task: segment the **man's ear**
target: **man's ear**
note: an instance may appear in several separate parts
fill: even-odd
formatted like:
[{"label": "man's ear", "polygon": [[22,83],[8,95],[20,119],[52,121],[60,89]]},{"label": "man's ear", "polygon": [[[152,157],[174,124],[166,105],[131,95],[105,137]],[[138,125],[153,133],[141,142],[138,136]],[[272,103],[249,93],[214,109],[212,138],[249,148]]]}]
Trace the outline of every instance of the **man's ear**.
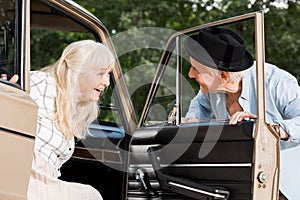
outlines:
[{"label": "man's ear", "polygon": [[234,82],[230,80],[230,76],[228,72],[223,72],[221,76],[222,81],[223,85],[228,92],[234,93],[238,91],[239,90],[239,86],[240,86],[239,82]]},{"label": "man's ear", "polygon": [[221,75],[222,82],[226,84],[227,83],[229,83],[230,77],[229,78],[229,73],[225,71],[223,71],[222,70]]}]

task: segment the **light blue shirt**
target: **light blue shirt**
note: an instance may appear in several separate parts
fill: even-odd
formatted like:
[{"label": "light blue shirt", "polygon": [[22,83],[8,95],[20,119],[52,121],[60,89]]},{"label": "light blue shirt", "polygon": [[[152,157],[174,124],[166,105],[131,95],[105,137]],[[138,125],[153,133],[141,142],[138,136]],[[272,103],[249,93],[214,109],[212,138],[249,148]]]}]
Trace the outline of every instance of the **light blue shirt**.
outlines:
[{"label": "light blue shirt", "polygon": [[[300,166],[300,145],[298,146],[300,142],[300,88],[296,78],[289,73],[275,66],[265,62],[265,90],[266,122],[270,124],[279,124],[287,131],[290,136],[287,141],[280,141],[281,151],[281,166],[280,189],[290,200],[300,200],[300,173],[296,173],[296,171],[291,170],[290,165],[299,172]],[[197,118],[200,120],[208,120],[212,118],[221,119],[230,119],[226,107],[225,93],[210,93],[204,94],[200,91],[192,100],[185,118]],[[242,81],[242,91],[239,102],[244,111],[257,115],[256,96],[256,69],[255,64],[245,71],[245,75]],[[282,152],[286,149],[288,153]],[[295,187],[290,187],[292,185]]]}]

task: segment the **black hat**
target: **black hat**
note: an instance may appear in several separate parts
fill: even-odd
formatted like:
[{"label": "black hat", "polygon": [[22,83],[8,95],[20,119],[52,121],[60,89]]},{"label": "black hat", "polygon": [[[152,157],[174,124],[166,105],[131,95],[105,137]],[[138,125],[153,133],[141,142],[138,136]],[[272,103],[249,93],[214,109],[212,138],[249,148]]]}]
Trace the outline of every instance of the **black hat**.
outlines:
[{"label": "black hat", "polygon": [[185,40],[185,47],[190,56],[197,61],[204,65],[218,70],[234,72],[241,71],[247,69],[253,65],[253,58],[249,52],[247,51],[245,42],[238,34],[233,31],[229,29],[219,28],[213,27],[215,28],[207,28],[200,30],[199,35],[194,35],[190,37]]}]

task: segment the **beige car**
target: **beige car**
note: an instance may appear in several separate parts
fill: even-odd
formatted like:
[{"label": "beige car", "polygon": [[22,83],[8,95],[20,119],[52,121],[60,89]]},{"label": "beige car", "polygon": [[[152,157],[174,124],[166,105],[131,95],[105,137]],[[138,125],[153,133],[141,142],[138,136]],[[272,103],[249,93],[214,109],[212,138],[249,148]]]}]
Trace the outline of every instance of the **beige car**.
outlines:
[{"label": "beige car", "polygon": [[[167,42],[158,65],[154,79],[147,94],[141,92],[147,100],[138,122],[132,101],[134,95],[125,83],[120,64],[117,62],[111,77],[111,93],[104,94],[110,97],[100,105],[103,111],[98,122],[91,126],[91,134],[85,139],[77,142],[75,153],[62,169],[62,178],[60,179],[91,184],[100,191],[105,199],[233,199],[274,200],[278,198],[279,162],[279,139],[265,122],[264,93],[264,36],[263,29],[264,21],[262,12],[255,12],[195,27],[173,34]],[[0,2],[0,45],[0,105],[2,114],[0,116],[0,158],[1,162],[0,173],[0,200],[15,200],[26,199],[26,195],[30,173],[36,127],[37,106],[29,96],[30,69],[34,66],[35,55],[31,55],[30,46],[39,44],[31,41],[30,34],[34,32],[43,33],[48,31],[80,34],[106,44],[115,53],[114,45],[104,25],[99,20],[77,4],[69,0],[8,0]],[[243,24],[253,31],[248,39],[253,54],[256,58],[258,74],[257,83],[258,118],[244,121],[236,126],[231,126],[225,121],[212,120],[208,122],[181,123],[181,119],[187,110],[187,106],[195,90],[186,79],[188,65],[182,41],[189,35],[196,33],[202,28],[214,26],[235,27],[234,24]],[[199,149],[204,145],[210,145],[210,151],[202,156]],[[8,81],[14,74],[18,74],[21,79],[15,84]],[[204,137],[209,133],[218,133],[218,136],[208,141]],[[48,51],[46,47],[40,51]],[[135,81],[134,76],[131,81]]]}]

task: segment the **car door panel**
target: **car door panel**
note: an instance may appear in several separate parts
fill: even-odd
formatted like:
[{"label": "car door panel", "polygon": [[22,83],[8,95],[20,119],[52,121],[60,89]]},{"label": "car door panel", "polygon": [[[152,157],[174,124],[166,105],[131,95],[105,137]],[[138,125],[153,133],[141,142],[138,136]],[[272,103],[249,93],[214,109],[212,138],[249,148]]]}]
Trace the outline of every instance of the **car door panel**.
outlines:
[{"label": "car door panel", "polygon": [[[215,186],[227,188],[230,192],[230,199],[251,199],[253,168],[253,150],[254,140],[252,136],[254,122],[244,122],[234,127],[220,123],[223,128],[219,137],[207,141],[206,136],[209,127],[207,125],[201,126],[200,124],[190,125],[185,127],[171,126],[162,127],[161,130],[154,131],[155,128],[148,128],[148,134],[143,134],[140,132],[146,132],[145,129],[139,130],[134,134],[131,147],[129,182],[129,196],[138,190],[143,188],[142,184],[137,184],[136,176],[137,170],[141,170],[145,172],[147,177],[150,190],[148,193],[150,196],[154,193],[160,194],[159,196],[166,199],[171,198],[174,194],[168,192],[157,188],[157,177],[153,171],[153,166],[149,156],[148,149],[152,147],[160,148],[157,153],[159,160],[161,169],[159,169],[162,173],[170,176],[184,179],[207,186]],[[213,146],[210,152],[202,158],[198,158],[200,149],[203,144]],[[178,158],[172,158],[172,154],[178,154]],[[197,130],[195,134],[191,134],[193,130]],[[184,198],[180,196],[178,199]]]},{"label": "car door panel", "polygon": [[[60,177],[62,180],[85,183],[93,186],[99,191],[104,199],[122,199],[122,192],[124,171],[126,171],[126,168],[124,164],[126,154],[122,149],[123,145],[121,141],[126,140],[124,131],[122,128],[118,128],[115,124],[110,124],[106,123],[105,125],[101,124],[92,124],[90,128],[90,133],[83,139],[77,141],[74,153],[71,158],[61,169],[62,176]],[[73,176],[75,172],[77,176]]]},{"label": "car door panel", "polygon": [[25,199],[27,194],[27,189],[31,167],[32,158],[33,158],[34,137],[36,128],[37,110],[37,105],[29,98],[29,94],[15,87],[10,86],[0,82],[0,102],[1,108],[0,123],[0,144],[1,148],[0,157],[1,161],[0,182],[0,199]]}]

